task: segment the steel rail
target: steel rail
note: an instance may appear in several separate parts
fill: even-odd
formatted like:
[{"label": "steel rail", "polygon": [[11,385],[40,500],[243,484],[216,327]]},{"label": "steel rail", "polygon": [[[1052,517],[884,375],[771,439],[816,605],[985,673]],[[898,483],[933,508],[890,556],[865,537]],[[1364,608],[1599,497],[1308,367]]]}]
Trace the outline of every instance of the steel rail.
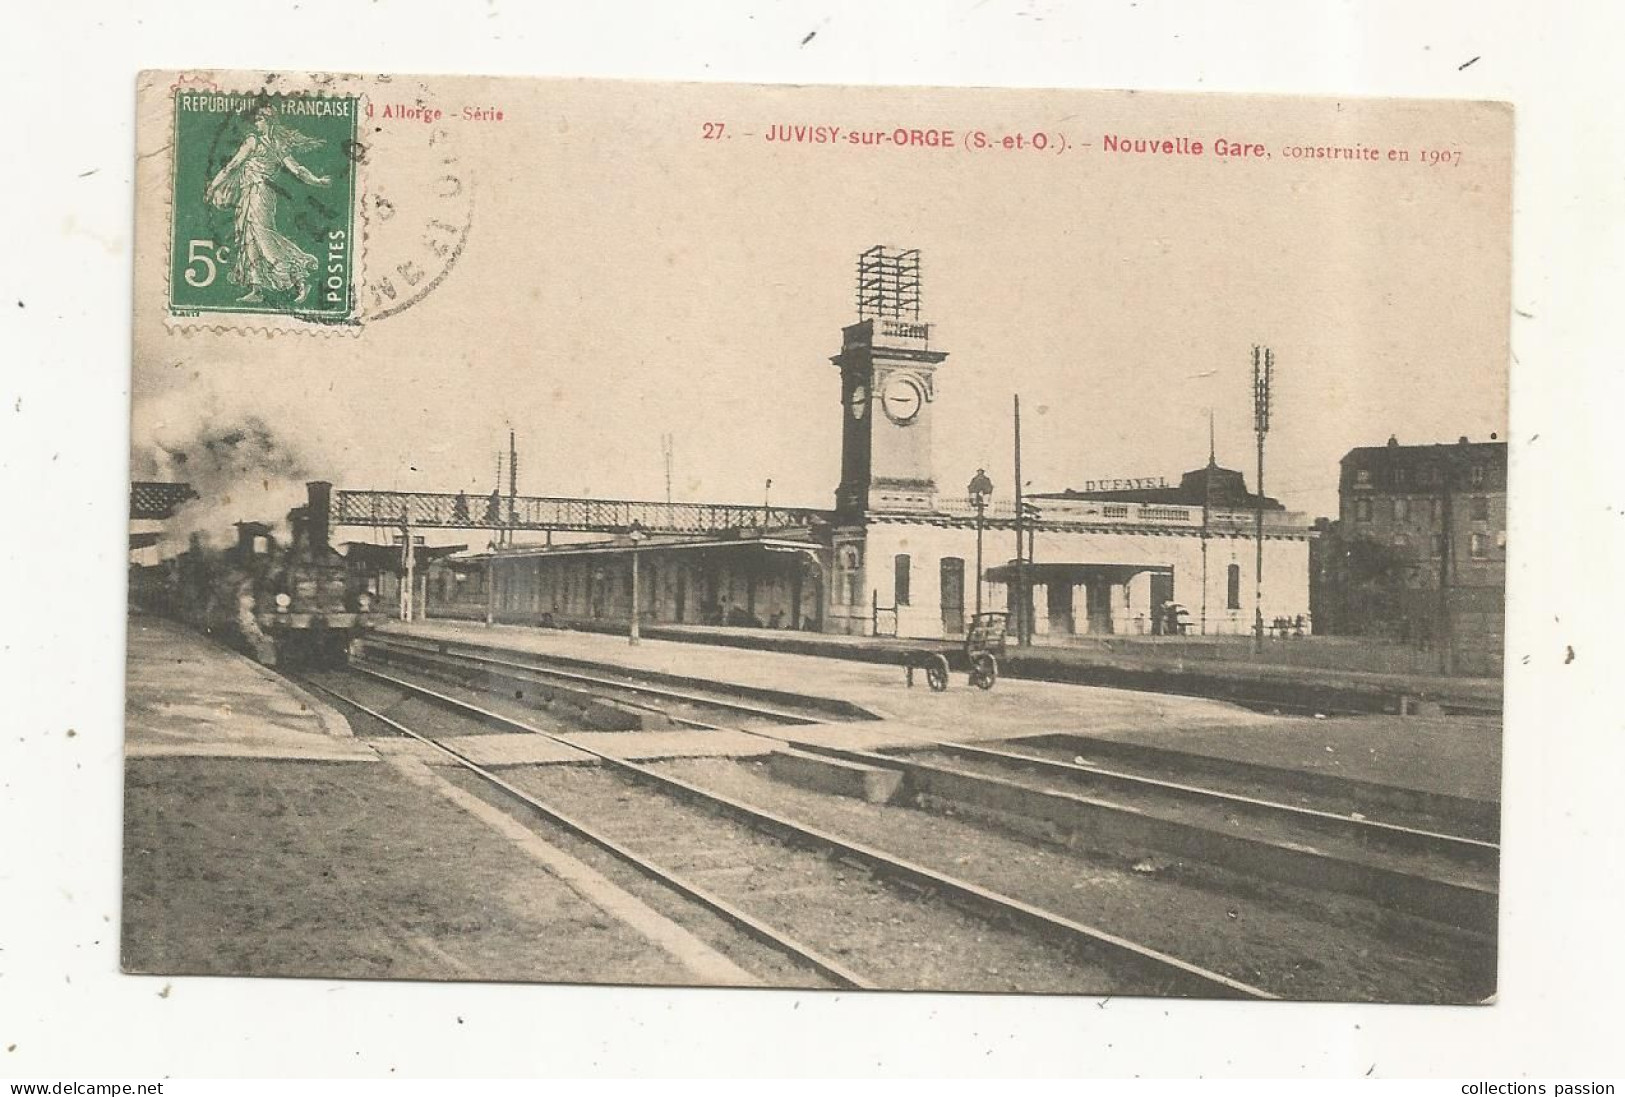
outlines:
[{"label": "steel rail", "polygon": [[977,759],[985,759],[1081,781],[1094,780],[1132,790],[1145,790],[1206,803],[1237,808],[1254,814],[1334,830],[1360,841],[1372,840],[1421,851],[1439,853],[1478,863],[1497,860],[1500,851],[1498,843],[1253,797],[1090,765],[1072,763],[963,743],[939,742],[921,749],[936,749]]},{"label": "steel rail", "polygon": [[1059,941],[1111,963],[1130,966],[1138,972],[1153,972],[1170,986],[1195,996],[1274,1000],[1274,994],[1108,932],[1065,917],[995,891],[755,807],[582,744],[464,700],[369,668],[352,666],[352,670],[488,722],[539,735],[562,746],[588,754],[607,765],[676,796],[718,808],[760,830],[858,862],[889,877],[945,894],[988,915],[1026,925]]},{"label": "steel rail", "polygon": [[842,986],[854,989],[877,989],[876,985],[835,961],[802,944],[701,887],[639,855],[574,818],[545,803],[482,766],[454,748],[422,734],[329,687],[307,680],[304,684],[321,691],[393,729],[452,758],[460,766],[508,794],[550,822],[607,851],[645,875],[704,906],[758,940],[808,966]]},{"label": "steel rail", "polygon": [[[1092,815],[1091,833],[1110,833],[1118,840],[1226,866],[1253,877],[1368,898],[1390,908],[1467,929],[1492,933],[1498,917],[1498,889],[1465,877],[1447,878],[1403,866],[1262,834],[1241,833],[1071,791],[1046,789],[1001,777],[876,752],[785,740],[788,746],[854,763],[900,770],[916,791],[971,809],[992,808],[1002,814],[1012,810],[1004,806],[1012,795],[1025,800],[1018,816],[1074,830],[1079,815]],[[909,745],[909,749],[931,749],[927,742]]]},{"label": "steel rail", "polygon": [[[403,643],[394,638],[383,640],[372,636],[367,642],[420,654],[519,671],[542,677],[612,689],[731,711],[787,724],[810,724],[820,722],[817,718],[751,702],[686,691],[670,687],[633,682],[547,666],[514,661],[494,656],[440,650],[411,642]],[[708,730],[716,730],[718,726],[672,716],[672,720]]]}]

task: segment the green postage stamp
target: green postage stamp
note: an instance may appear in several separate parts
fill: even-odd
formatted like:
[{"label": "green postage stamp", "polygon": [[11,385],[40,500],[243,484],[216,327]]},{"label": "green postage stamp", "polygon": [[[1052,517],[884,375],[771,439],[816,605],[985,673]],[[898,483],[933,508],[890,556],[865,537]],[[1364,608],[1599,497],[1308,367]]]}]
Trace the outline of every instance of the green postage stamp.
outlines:
[{"label": "green postage stamp", "polygon": [[213,313],[281,316],[317,324],[353,325],[357,319],[356,224],[359,95],[240,93],[179,89],[175,90],[168,306],[172,315],[184,317]]}]

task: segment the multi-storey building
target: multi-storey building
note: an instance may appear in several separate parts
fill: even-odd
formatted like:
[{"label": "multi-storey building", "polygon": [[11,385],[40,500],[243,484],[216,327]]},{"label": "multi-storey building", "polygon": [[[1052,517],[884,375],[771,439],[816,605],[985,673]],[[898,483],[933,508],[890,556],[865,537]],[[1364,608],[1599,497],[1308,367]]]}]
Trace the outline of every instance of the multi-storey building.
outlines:
[{"label": "multi-storey building", "polygon": [[1385,636],[1439,648],[1463,670],[1500,671],[1505,597],[1507,446],[1501,441],[1402,445],[1392,436],[1385,445],[1352,449],[1341,461],[1339,519],[1325,526],[1311,566],[1318,631]]}]

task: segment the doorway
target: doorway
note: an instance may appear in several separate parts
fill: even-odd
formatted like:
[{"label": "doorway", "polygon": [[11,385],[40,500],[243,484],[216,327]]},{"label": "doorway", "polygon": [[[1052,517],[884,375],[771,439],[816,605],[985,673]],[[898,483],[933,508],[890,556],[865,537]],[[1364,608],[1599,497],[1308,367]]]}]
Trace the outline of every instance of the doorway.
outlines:
[{"label": "doorway", "polygon": [[1073,614],[1073,584],[1068,581],[1052,580],[1046,584],[1047,611],[1050,635],[1074,635],[1076,630]]},{"label": "doorway", "polygon": [[1089,633],[1108,635],[1114,633],[1111,604],[1112,584],[1105,579],[1087,584],[1086,588],[1087,594],[1086,601]]},{"label": "doorway", "polygon": [[1174,579],[1172,572],[1152,571],[1149,576],[1149,595],[1152,629],[1153,635],[1174,634],[1178,632],[1178,623],[1168,620],[1167,605],[1173,601]]},{"label": "doorway", "polygon": [[963,636],[965,629],[965,574],[964,559],[949,557],[940,561],[940,596],[942,624],[944,636]]}]

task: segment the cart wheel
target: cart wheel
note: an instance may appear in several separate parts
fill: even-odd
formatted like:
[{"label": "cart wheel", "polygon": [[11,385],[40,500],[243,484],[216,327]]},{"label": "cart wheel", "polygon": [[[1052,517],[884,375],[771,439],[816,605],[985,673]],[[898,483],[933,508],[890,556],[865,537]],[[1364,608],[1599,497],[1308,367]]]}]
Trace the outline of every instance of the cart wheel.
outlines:
[{"label": "cart wheel", "polygon": [[948,688],[949,678],[949,670],[947,660],[939,654],[932,656],[926,666],[926,674],[928,683],[933,691],[940,692],[944,691]]},{"label": "cart wheel", "polygon": [[990,690],[996,682],[998,675],[997,659],[990,653],[984,652],[976,655],[972,661],[969,680],[971,685],[982,690]]}]

